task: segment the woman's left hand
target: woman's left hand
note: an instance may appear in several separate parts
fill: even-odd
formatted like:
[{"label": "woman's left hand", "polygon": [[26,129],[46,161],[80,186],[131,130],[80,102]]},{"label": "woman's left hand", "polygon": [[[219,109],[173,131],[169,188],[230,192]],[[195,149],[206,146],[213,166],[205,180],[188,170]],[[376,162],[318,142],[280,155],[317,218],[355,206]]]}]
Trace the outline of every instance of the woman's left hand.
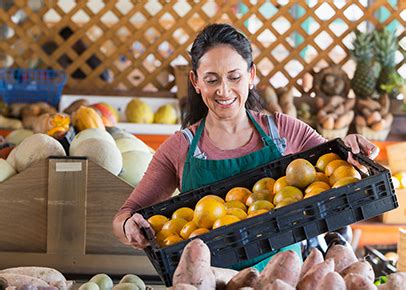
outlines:
[{"label": "woman's left hand", "polygon": [[348,157],[348,162],[354,165],[363,171],[362,168],[363,166],[357,161],[353,158],[352,153],[356,154],[360,153],[370,158],[371,159],[375,159],[379,153],[380,149],[374,144],[360,134],[351,134],[346,136],[343,140],[346,146],[350,147],[351,148],[351,152],[349,152]]}]

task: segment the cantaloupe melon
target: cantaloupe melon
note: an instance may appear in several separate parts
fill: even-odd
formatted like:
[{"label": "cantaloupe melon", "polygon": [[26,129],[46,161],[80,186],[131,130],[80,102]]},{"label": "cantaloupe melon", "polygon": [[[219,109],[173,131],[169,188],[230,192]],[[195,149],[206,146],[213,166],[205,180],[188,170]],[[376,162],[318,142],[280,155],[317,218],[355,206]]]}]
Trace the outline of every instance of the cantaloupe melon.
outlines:
[{"label": "cantaloupe melon", "polygon": [[85,140],[93,138],[94,139],[101,139],[111,143],[115,145],[115,142],[113,138],[106,130],[99,128],[90,128],[82,131],[75,136],[70,146],[69,150],[69,154],[72,155],[71,151],[75,151],[75,148],[80,145],[80,143],[84,141]]},{"label": "cantaloupe melon", "polygon": [[119,176],[132,185],[136,186],[142,178],[148,166],[152,159],[152,155],[150,152],[135,150],[133,151],[129,151],[122,154],[123,158],[123,169]]},{"label": "cantaloupe melon", "polygon": [[24,129],[18,129],[9,133],[5,138],[6,142],[12,144],[17,145],[21,143],[24,139],[34,134],[34,132],[30,130]]},{"label": "cantaloupe melon", "polygon": [[0,183],[4,181],[12,176],[16,174],[16,172],[14,168],[5,160],[1,158],[0,159]]},{"label": "cantaloupe melon", "polygon": [[23,140],[9,155],[15,154],[14,159],[15,157],[16,171],[20,172],[29,167],[33,163],[39,160],[48,158],[50,156],[66,156],[63,146],[54,138],[42,133],[37,133]]},{"label": "cantaloupe melon", "polygon": [[72,146],[70,149],[70,156],[86,156],[92,161],[96,163],[110,172],[115,175],[119,174],[122,168],[123,162],[121,154],[118,148],[113,144],[103,139],[93,138],[88,139],[84,140],[77,146],[75,146],[72,150]]},{"label": "cantaloupe melon", "polygon": [[121,153],[125,153],[125,152],[137,150],[140,151],[150,152],[149,146],[147,145],[142,141],[134,136],[134,138],[124,138],[116,139],[116,144],[119,149]]}]

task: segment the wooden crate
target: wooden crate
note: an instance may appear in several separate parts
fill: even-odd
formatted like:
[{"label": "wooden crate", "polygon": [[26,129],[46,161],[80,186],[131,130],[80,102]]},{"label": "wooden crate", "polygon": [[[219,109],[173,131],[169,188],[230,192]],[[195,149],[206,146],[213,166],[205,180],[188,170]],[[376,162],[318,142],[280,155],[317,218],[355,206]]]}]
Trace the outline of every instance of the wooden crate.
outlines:
[{"label": "wooden crate", "polygon": [[112,274],[134,273],[141,275],[155,275],[156,273],[143,251],[139,251],[121,244],[114,236],[112,232],[112,218],[133,189],[129,184],[86,158],[67,158],[54,158],[38,161],[27,169],[0,184],[0,269],[15,266],[33,265],[53,267],[65,273],[74,273],[89,274],[101,272]]}]

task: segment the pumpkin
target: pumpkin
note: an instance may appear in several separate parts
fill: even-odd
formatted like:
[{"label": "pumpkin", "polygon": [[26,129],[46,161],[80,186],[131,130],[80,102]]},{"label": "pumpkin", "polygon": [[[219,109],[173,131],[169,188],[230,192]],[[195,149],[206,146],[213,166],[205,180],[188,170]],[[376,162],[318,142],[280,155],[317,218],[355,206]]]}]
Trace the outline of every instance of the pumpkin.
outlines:
[{"label": "pumpkin", "polygon": [[21,143],[24,139],[34,134],[34,132],[30,130],[24,129],[18,129],[9,133],[5,138],[6,142],[10,144],[17,145]]},{"label": "pumpkin", "polygon": [[105,129],[102,119],[98,113],[92,108],[83,106],[81,106],[77,111],[72,114],[72,120],[73,124],[78,131],[81,131],[90,128],[96,128]]},{"label": "pumpkin", "polygon": [[55,139],[47,135],[40,133],[38,133],[24,139],[14,150],[12,150],[9,156],[16,155],[12,157],[15,159],[15,169],[20,172],[29,167],[33,163],[39,160],[47,158],[50,156],[66,156],[65,151],[62,145]]},{"label": "pumpkin", "polygon": [[109,142],[115,146],[115,142],[113,138],[106,130],[99,128],[90,128],[82,131],[77,134],[72,141],[70,145],[69,152],[71,156],[73,151],[75,151],[76,147],[80,146],[80,143],[85,140],[93,138],[105,140],[105,141]]},{"label": "pumpkin", "polygon": [[5,160],[1,158],[0,159],[0,183],[4,181],[10,177],[16,174],[16,172],[14,168]]},{"label": "pumpkin", "polygon": [[127,182],[133,186],[135,186],[139,183],[143,176],[148,166],[152,159],[152,153],[144,151],[135,150],[129,151],[122,154],[123,160],[123,167],[122,171],[119,176]]},{"label": "pumpkin", "polygon": [[83,156],[87,157],[92,161],[96,163],[110,172],[115,175],[119,174],[122,168],[123,162],[121,154],[118,148],[111,143],[102,139],[94,138],[90,138],[80,142],[79,146],[75,146],[74,148],[70,148],[70,156]]}]

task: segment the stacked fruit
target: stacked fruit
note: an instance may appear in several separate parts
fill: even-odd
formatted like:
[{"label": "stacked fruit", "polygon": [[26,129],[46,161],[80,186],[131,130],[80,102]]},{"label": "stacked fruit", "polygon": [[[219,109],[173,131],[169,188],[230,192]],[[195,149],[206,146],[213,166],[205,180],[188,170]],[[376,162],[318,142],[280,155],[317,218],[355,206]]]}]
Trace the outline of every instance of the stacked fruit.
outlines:
[{"label": "stacked fruit", "polygon": [[300,158],[292,161],[286,168],[286,175],[281,177],[276,180],[270,177],[265,177],[257,181],[251,190],[244,187],[235,187],[228,191],[224,199],[215,195],[207,195],[198,201],[194,209],[187,207],[181,207],[172,214],[171,218],[161,215],[151,216],[148,220],[156,234],[156,240],[160,246],[168,246],[208,232],[214,229],[241,221],[296,202],[319,194],[331,188],[336,188],[356,182],[361,179],[360,173],[350,164],[335,153],[328,153],[319,157],[315,166],[305,159]]},{"label": "stacked fruit", "polygon": [[163,105],[159,107],[155,113],[154,113],[149,105],[138,98],[133,98],[127,105],[125,111],[126,118],[128,122],[135,123],[144,123],[148,124],[152,123],[165,124],[176,124],[179,118],[178,113],[174,106],[170,104]]}]

